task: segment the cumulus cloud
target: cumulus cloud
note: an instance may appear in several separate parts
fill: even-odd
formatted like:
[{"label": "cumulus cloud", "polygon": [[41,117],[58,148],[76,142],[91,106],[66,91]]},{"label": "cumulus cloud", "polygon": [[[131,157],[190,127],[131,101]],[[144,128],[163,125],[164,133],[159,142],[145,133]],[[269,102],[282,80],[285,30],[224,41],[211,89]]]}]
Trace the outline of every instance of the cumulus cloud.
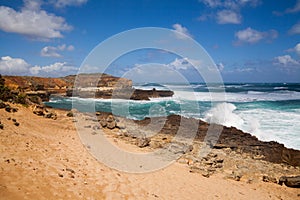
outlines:
[{"label": "cumulus cloud", "polygon": [[56,47],[52,46],[46,46],[41,50],[40,55],[44,57],[62,57],[60,53],[59,54],[59,50],[61,52],[66,50],[69,51],[73,51],[75,49],[73,45],[66,46],[68,45],[64,44],[62,45],[60,45]]},{"label": "cumulus cloud", "polygon": [[248,27],[247,29],[241,30],[235,33],[235,37],[237,38],[236,44],[249,43],[251,44],[256,43],[264,39],[269,41],[278,37],[278,32],[274,30],[270,30],[265,32],[261,32]]},{"label": "cumulus cloud", "polygon": [[293,26],[289,31],[289,34],[293,34],[291,35],[296,34],[300,34],[300,22],[299,22]]},{"label": "cumulus cloud", "polygon": [[0,7],[0,29],[6,32],[16,33],[28,36],[37,39],[63,38],[62,31],[69,31],[73,28],[66,23],[64,18],[52,14],[40,9],[41,1],[35,1],[25,0],[23,6],[19,12],[9,7],[3,6]]},{"label": "cumulus cloud", "polygon": [[298,54],[299,56],[300,54],[300,43],[299,43],[297,44],[296,45],[296,46],[292,48],[286,50],[286,52],[294,52]]},{"label": "cumulus cloud", "polygon": [[187,39],[188,37],[192,37],[187,28],[182,26],[183,25],[176,23],[178,24],[173,24],[173,26],[171,26],[175,29],[176,33],[176,37],[179,39]]},{"label": "cumulus cloud", "polygon": [[209,18],[215,18],[218,24],[240,24],[242,21],[242,17],[240,11],[243,7],[250,6],[254,7],[258,6],[261,2],[260,0],[198,0],[212,10],[212,13],[217,13],[215,14],[208,14],[204,13],[203,15],[199,17],[199,20],[203,21]]},{"label": "cumulus cloud", "polygon": [[216,17],[217,19],[217,23],[222,24],[240,24],[242,19],[241,15],[238,13],[234,11],[230,10],[223,10],[219,12],[218,12]]},{"label": "cumulus cloud", "polygon": [[279,56],[274,58],[274,64],[279,65],[286,67],[293,66],[300,66],[300,62],[296,60],[295,60],[289,55],[282,55],[284,56]]},{"label": "cumulus cloud", "polygon": [[61,76],[71,74],[76,74],[78,68],[69,64],[65,62],[57,62],[53,64],[42,66],[37,65],[33,66],[25,61],[24,59],[18,58],[13,58],[9,56],[5,56],[0,58],[0,74],[7,75],[26,75],[47,76]]},{"label": "cumulus cloud", "polygon": [[51,74],[51,76],[55,76],[63,74],[65,74],[65,72],[71,73],[75,73],[78,69],[76,67],[72,66],[65,62],[56,62],[56,63],[44,66],[35,66],[30,68],[30,72],[35,75],[47,75]]},{"label": "cumulus cloud", "polygon": [[51,1],[50,1],[54,6],[60,8],[68,6],[79,6],[84,4],[87,3],[88,0],[53,0]]},{"label": "cumulus cloud", "polygon": [[186,70],[196,67],[200,67],[201,63],[201,61],[187,58],[180,58],[182,59],[174,58],[176,59],[172,62],[166,65],[167,66],[173,69],[178,70]]},{"label": "cumulus cloud", "polygon": [[19,75],[27,72],[29,68],[30,65],[24,60],[20,58],[13,58],[9,56],[3,56],[5,57],[1,57],[0,62],[0,74],[11,75]]}]

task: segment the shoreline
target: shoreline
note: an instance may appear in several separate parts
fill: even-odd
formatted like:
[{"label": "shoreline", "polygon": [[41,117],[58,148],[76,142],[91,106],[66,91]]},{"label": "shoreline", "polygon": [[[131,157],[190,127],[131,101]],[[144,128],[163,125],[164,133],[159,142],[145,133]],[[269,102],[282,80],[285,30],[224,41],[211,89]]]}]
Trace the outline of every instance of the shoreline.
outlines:
[{"label": "shoreline", "polygon": [[[181,159],[167,167],[154,172],[143,174],[130,174],[110,169],[95,159],[84,146],[80,140],[74,124],[74,118],[66,116],[69,111],[54,109],[49,109],[49,112],[54,112],[58,115],[56,120],[46,118],[33,114],[31,109],[15,104],[10,105],[19,109],[16,113],[9,113],[0,108],[1,121],[4,125],[4,129],[0,131],[2,160],[1,164],[0,194],[7,199],[74,198],[98,198],[102,199],[109,198],[121,198],[138,199],[142,198],[153,199],[169,199],[196,198],[200,193],[203,198],[216,199],[250,199],[254,197],[258,199],[298,199],[300,194],[299,189],[283,186],[273,183],[275,178],[277,183],[281,175],[300,175],[300,168],[282,164],[276,164],[261,160],[254,159],[245,154],[227,149],[213,149],[212,153],[199,163],[193,158],[197,144],[192,151],[185,154]],[[144,147],[138,147],[134,138],[119,133],[125,129],[117,129],[101,128],[114,144],[129,151],[152,151],[157,143],[163,141],[167,142],[170,135],[159,134]],[[14,118],[19,122],[19,126],[13,125],[9,117]],[[215,168],[214,173],[210,174],[204,173]],[[223,159],[222,167],[215,165]],[[89,123],[90,117],[82,115]],[[130,127],[126,127],[127,133],[131,131]],[[221,183],[222,187],[215,188]],[[86,130],[92,131],[91,127]]]}]

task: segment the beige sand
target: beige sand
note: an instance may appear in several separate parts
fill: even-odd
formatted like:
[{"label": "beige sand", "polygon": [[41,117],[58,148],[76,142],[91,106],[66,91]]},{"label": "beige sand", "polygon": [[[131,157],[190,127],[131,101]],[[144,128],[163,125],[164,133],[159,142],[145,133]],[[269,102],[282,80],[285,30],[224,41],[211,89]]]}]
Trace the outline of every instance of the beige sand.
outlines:
[{"label": "beige sand", "polygon": [[[93,158],[81,143],[71,118],[66,117],[66,111],[55,111],[58,115],[58,120],[47,119],[34,115],[29,108],[13,105],[19,108],[18,113],[8,113],[4,109],[0,109],[0,120],[4,125],[4,129],[0,131],[0,151],[1,155],[0,166],[0,199],[248,199],[288,199],[300,199],[300,190],[271,183],[260,182],[249,184],[245,182],[225,179],[222,173],[206,178],[197,173],[190,173],[187,167],[179,163],[175,163],[164,169],[152,173],[140,174],[129,174],[110,169]],[[21,124],[17,127],[13,124],[12,120],[8,120],[9,117],[14,118]],[[122,143],[122,147],[127,146]]]}]

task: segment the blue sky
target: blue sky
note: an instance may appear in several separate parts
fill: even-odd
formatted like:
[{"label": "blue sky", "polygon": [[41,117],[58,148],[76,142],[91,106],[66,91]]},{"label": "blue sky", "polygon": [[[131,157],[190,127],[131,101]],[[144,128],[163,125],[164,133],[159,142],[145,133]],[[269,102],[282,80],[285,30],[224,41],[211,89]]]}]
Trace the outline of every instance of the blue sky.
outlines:
[{"label": "blue sky", "polygon": [[[46,1],[40,0],[19,0],[9,1],[0,0],[0,73],[12,75],[61,76],[77,73],[79,67],[89,53],[101,42],[118,33],[132,29],[144,27],[158,27],[176,30],[191,37],[205,49],[215,62],[225,82],[300,82],[300,0],[280,0],[276,1],[266,0],[175,0],[171,1],[163,0],[53,0]],[[189,58],[179,58],[171,54],[155,50],[145,50],[124,55],[111,64],[111,74],[122,76],[127,71],[139,65],[150,63],[159,63],[163,66],[169,66],[175,63],[184,65]],[[190,68],[179,67],[188,76],[193,74]]]}]

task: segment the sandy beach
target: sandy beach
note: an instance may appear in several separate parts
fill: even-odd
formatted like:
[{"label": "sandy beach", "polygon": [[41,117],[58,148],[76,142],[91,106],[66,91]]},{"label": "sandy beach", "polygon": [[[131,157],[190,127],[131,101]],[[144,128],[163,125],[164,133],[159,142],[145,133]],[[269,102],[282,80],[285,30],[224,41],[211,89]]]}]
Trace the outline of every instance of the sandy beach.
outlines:
[{"label": "sandy beach", "polygon": [[[111,169],[95,159],[82,144],[75,128],[72,117],[66,117],[67,111],[53,110],[58,115],[56,120],[44,118],[33,114],[31,109],[18,105],[11,105],[18,108],[18,112],[12,113],[7,112],[3,109],[0,110],[1,121],[5,128],[0,131],[1,144],[0,199],[7,199],[290,199],[300,199],[300,191],[296,188],[291,188],[273,183],[264,182],[260,180],[249,183],[245,180],[236,181],[226,178],[226,170],[215,174],[207,178],[198,173],[191,173],[187,165],[176,162],[164,169],[149,173],[137,174],[126,173]],[[131,145],[117,138],[112,139],[123,148],[132,149],[138,149],[136,145]],[[14,125],[12,118],[19,122],[19,126]],[[296,172],[300,169],[293,168]]]}]

